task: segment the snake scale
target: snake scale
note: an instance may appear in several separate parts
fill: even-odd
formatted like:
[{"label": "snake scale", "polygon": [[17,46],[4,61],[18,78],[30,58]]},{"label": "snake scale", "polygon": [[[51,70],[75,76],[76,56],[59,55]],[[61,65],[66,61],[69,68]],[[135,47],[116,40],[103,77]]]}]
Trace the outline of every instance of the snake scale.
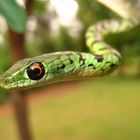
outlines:
[{"label": "snake scale", "polygon": [[[80,52],[69,51],[49,53],[50,54],[45,54],[31,58],[26,58],[17,62],[3,74],[0,78],[0,86],[7,89],[23,90],[24,89],[36,87],[64,81],[68,81],[84,79],[92,78],[94,77],[107,75],[113,71],[119,66],[121,59],[121,54],[116,50],[105,42],[104,41],[104,36],[110,33],[118,33],[127,31],[135,26],[136,26],[137,22],[128,18],[124,13],[121,20],[116,19],[100,21],[93,25],[89,27],[85,35],[86,44],[90,51],[90,53]],[[115,10],[110,6],[109,8],[114,11],[118,14],[120,14],[119,11]],[[107,5],[101,2],[103,0],[96,0],[105,5]]]}]

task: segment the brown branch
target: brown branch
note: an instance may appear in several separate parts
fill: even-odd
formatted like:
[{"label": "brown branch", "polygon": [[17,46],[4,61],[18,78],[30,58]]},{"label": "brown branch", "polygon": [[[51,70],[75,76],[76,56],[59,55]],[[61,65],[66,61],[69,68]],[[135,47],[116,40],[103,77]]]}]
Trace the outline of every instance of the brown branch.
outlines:
[{"label": "brown branch", "polygon": [[[27,98],[26,94],[27,95],[25,91],[19,91],[15,92],[12,92],[12,99],[14,107],[15,114],[16,120],[18,124],[18,128],[21,140],[31,140],[31,134],[29,128],[28,118],[27,113]],[[17,33],[11,29],[10,28],[8,32],[9,34],[9,38],[10,46],[12,57],[12,61],[13,63],[22,58],[25,56],[24,45],[25,41],[24,36],[24,34],[21,34]]]},{"label": "brown branch", "polygon": [[33,6],[35,0],[26,0],[25,3],[26,11],[28,16],[31,15],[32,10]]},{"label": "brown branch", "polygon": [[[12,99],[14,107],[15,115],[18,126],[19,133],[20,137],[21,140],[32,140],[31,133],[29,127],[28,114],[27,110],[28,110],[27,100],[27,96],[26,91],[17,91],[12,93]],[[18,60],[24,58],[26,56],[24,48],[25,44],[25,34],[15,32],[15,31],[10,28],[9,27],[8,33],[9,37],[9,41],[10,47],[12,58],[12,63],[14,63]],[[25,2],[26,7],[26,11],[28,15],[30,15],[32,10],[32,7],[34,0],[26,0],[26,4]]]},{"label": "brown branch", "polygon": [[14,63],[18,60],[23,58],[24,56],[25,58],[25,52],[24,48],[25,40],[24,34],[18,33],[9,28],[8,32],[10,45],[12,58],[12,63]]}]

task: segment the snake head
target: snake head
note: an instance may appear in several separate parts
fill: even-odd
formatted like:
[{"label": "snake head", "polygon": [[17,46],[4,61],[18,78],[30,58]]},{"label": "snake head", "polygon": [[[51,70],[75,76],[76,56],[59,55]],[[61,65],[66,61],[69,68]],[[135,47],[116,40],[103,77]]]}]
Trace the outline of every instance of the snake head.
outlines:
[{"label": "snake head", "polygon": [[[21,60],[18,61],[4,73],[0,76],[0,86],[6,89],[13,90],[13,89],[18,90],[22,90],[30,88],[37,87],[44,85],[49,85],[47,84],[55,83],[61,81],[65,81],[69,78],[64,78],[62,77],[67,75],[64,73],[71,73],[69,72],[73,67],[64,68],[66,64],[70,64],[73,65],[67,55],[72,55],[72,53],[70,52],[66,52],[64,56],[63,53],[59,52],[55,53],[45,54],[43,55],[31,58],[28,58]],[[64,62],[64,63],[61,62],[65,61]]]},{"label": "snake head", "polygon": [[[26,59],[21,60],[16,63],[3,74],[0,78],[0,86],[6,89],[25,89],[31,85],[37,85],[37,82],[42,80],[45,74],[45,68],[40,59],[36,59],[37,62],[34,62],[32,59],[28,58]],[[40,81],[39,83],[41,83]]]}]

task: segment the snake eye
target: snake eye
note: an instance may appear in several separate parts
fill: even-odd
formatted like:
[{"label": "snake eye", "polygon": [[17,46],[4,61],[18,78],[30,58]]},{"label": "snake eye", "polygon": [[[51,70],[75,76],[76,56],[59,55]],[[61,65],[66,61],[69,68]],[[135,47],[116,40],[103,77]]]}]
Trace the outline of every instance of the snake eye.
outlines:
[{"label": "snake eye", "polygon": [[41,62],[34,62],[36,63],[32,63],[31,65],[27,67],[27,73],[30,79],[33,80],[39,80],[44,76],[45,72],[45,68]]}]

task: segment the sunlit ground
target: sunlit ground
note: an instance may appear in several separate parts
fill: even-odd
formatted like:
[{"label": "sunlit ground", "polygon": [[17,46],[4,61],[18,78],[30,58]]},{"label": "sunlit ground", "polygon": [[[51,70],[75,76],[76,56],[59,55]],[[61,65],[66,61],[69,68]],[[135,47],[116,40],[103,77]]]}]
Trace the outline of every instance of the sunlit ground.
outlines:
[{"label": "sunlit ground", "polygon": [[[68,92],[65,94],[61,94],[53,96],[48,96],[37,102],[30,105],[29,112],[31,123],[32,132],[35,140],[98,140],[138,140],[140,137],[140,80],[133,78],[116,78],[108,78],[99,79],[89,82],[81,84],[78,88],[70,89],[67,91],[62,91],[62,93]],[[18,140],[18,137],[15,124],[14,118],[12,115],[8,115],[5,117],[0,117],[0,140]]]}]

